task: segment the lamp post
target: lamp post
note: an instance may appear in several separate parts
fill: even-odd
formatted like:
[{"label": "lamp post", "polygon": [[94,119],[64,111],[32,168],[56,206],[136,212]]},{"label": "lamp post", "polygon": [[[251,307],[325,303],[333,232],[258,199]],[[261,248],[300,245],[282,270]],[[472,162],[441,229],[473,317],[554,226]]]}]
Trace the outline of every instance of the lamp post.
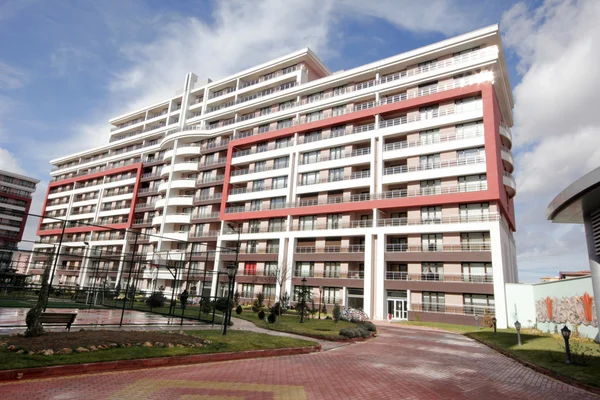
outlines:
[{"label": "lamp post", "polygon": [[231,309],[230,305],[232,300],[232,294],[234,282],[237,271],[237,264],[229,264],[227,267],[227,273],[229,280],[228,285],[227,304],[224,319],[223,335],[227,335],[227,328],[230,322],[231,313]]},{"label": "lamp post", "polygon": [[302,282],[301,291],[301,316],[300,323],[304,323],[304,317],[306,302],[306,284],[307,280],[304,276],[301,281]]},{"label": "lamp post", "polygon": [[496,317],[493,317],[492,320],[494,332],[495,337],[497,333],[497,321]]},{"label": "lamp post", "polygon": [[565,342],[566,358],[567,356],[565,363],[568,364],[572,364],[571,357],[569,342],[571,331],[566,325],[561,329],[561,333]]},{"label": "lamp post", "polygon": [[518,321],[516,321],[515,324],[514,324],[517,331],[518,345],[519,346],[521,346],[522,345],[521,340],[520,331],[521,327],[521,323]]},{"label": "lamp post", "polygon": [[88,309],[91,309],[93,302],[95,305],[95,299],[94,301],[95,295],[95,283],[97,279],[99,273],[101,254],[102,256],[102,248],[100,248],[98,256],[97,265],[92,283],[92,288],[91,295],[92,297]]}]

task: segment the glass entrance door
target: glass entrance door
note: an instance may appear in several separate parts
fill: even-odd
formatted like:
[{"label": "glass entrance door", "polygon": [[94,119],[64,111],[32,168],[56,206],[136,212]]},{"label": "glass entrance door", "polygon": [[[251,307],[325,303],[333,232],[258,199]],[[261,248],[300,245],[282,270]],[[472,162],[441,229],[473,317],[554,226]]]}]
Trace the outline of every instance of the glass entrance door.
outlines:
[{"label": "glass entrance door", "polygon": [[390,313],[393,320],[408,320],[408,303],[406,299],[388,299],[388,316]]}]

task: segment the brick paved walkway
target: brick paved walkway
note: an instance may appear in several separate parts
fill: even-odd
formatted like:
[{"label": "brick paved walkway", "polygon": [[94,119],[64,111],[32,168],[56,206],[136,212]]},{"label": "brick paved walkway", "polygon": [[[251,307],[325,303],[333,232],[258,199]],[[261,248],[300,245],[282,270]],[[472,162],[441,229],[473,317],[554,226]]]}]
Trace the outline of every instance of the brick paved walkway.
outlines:
[{"label": "brick paved walkway", "polygon": [[374,340],[315,354],[142,370],[0,384],[0,399],[169,399],[370,399],[545,399],[598,399],[598,397],[543,376],[462,336],[447,333],[381,326],[381,336]]}]

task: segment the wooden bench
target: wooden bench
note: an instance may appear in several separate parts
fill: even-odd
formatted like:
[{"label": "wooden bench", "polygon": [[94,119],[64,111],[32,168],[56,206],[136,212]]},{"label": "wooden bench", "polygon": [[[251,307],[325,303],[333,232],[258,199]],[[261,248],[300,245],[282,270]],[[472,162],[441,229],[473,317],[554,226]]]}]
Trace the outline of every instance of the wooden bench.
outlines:
[{"label": "wooden bench", "polygon": [[65,329],[70,330],[72,324],[75,320],[77,313],[45,313],[45,312],[41,314],[39,321],[43,324],[54,325],[66,325]]}]

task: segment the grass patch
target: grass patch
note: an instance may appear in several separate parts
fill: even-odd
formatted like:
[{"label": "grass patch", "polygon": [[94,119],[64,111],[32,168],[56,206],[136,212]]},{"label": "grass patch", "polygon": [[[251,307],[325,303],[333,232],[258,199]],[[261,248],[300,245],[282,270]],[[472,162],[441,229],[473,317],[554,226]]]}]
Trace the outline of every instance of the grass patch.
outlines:
[{"label": "grass patch", "polygon": [[[478,331],[475,326],[461,325],[456,324],[438,323],[432,322],[410,321],[401,321],[399,322],[393,322],[396,324],[410,326],[418,326],[434,328],[441,329],[461,334]],[[481,328],[480,326],[479,331],[489,332],[493,332],[493,328]]]},{"label": "grass patch", "polygon": [[18,354],[9,351],[4,348],[0,350],[0,369],[15,369],[57,365],[86,363],[95,362],[177,356],[186,355],[244,351],[270,349],[304,347],[316,345],[316,343],[306,340],[275,336],[265,334],[243,331],[228,331],[227,336],[222,336],[221,330],[200,330],[198,331],[185,331],[186,334],[193,335],[212,342],[200,348],[179,347],[169,348],[141,347],[121,347],[86,353],[77,353],[66,355],[55,355],[51,356]]},{"label": "grass patch", "polygon": [[247,312],[245,311],[241,314],[234,314],[233,316],[249,321],[262,328],[278,331],[292,333],[302,335],[307,335],[327,339],[340,339],[339,331],[344,328],[355,327],[355,323],[344,321],[339,321],[337,326],[333,320],[317,319],[305,319],[301,325],[299,316],[292,314],[285,314],[281,316],[281,324],[277,321],[271,325],[266,321],[262,321],[258,319],[257,313]]},{"label": "grass patch", "polygon": [[584,339],[571,339],[570,343],[573,361],[576,365],[569,365],[565,363],[566,355],[562,336],[556,335],[521,334],[522,346],[517,346],[517,336],[515,330],[501,330],[494,336],[493,332],[472,332],[467,335],[481,340],[502,349],[518,358],[591,386],[600,387],[600,344]]}]

